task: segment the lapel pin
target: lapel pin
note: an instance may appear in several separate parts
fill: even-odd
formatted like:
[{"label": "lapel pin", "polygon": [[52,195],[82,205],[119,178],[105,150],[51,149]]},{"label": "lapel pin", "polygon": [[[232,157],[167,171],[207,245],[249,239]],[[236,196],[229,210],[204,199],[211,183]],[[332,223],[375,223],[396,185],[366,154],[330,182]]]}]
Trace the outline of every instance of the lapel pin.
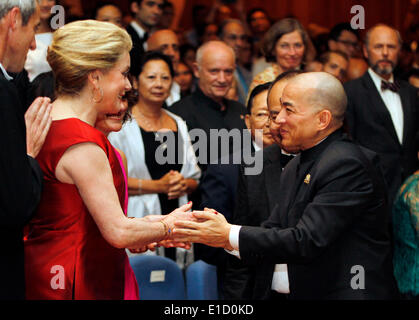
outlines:
[{"label": "lapel pin", "polygon": [[309,184],[310,183],[311,175],[309,174],[307,174],[304,180],[305,185],[306,184]]}]

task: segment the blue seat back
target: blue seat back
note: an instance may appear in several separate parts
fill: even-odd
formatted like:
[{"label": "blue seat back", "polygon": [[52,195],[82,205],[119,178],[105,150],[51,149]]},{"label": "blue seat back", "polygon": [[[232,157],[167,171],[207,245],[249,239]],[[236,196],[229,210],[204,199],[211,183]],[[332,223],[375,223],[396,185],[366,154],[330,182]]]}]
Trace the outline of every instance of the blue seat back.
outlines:
[{"label": "blue seat back", "polygon": [[187,296],[188,300],[218,300],[217,268],[213,265],[208,264],[202,260],[198,260],[189,266],[186,271],[186,284]]},{"label": "blue seat back", "polygon": [[130,262],[138,283],[140,300],[186,300],[185,289],[185,283],[182,271],[176,263],[170,259],[161,256],[149,255],[136,255],[129,258]]}]

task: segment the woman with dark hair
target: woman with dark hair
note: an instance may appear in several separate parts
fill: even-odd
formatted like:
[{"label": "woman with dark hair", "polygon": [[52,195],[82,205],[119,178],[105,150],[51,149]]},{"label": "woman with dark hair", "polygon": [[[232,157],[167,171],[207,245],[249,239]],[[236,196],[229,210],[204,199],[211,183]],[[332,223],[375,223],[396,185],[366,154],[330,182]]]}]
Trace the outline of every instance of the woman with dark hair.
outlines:
[{"label": "woman with dark hair", "polygon": [[[314,46],[312,44],[308,34],[298,20],[290,18],[286,18],[280,20],[269,29],[265,35],[262,45],[262,50],[267,63],[268,62],[272,64],[263,71],[255,76],[249,88],[249,93],[257,85],[272,81],[283,72],[291,70],[300,69],[305,59],[310,60],[313,55]],[[310,58],[307,56],[310,51]]]},{"label": "woman with dark hair", "polygon": [[[179,117],[163,108],[164,101],[170,93],[170,89],[174,76],[174,72],[171,61],[167,56],[155,51],[146,53],[141,60],[138,81],[138,101],[131,110],[133,119],[125,124],[121,131],[110,134],[109,139],[114,146],[124,152],[128,161],[128,184],[129,192],[128,217],[141,217],[151,214],[162,214],[168,212],[169,208],[175,208],[188,202],[188,194],[192,193],[197,187],[201,172],[197,164],[197,160],[191,144],[186,123]],[[166,249],[164,254],[175,260],[177,255],[179,264],[183,264],[186,256],[187,263],[192,262],[192,255],[186,255],[183,249],[174,250]]]}]

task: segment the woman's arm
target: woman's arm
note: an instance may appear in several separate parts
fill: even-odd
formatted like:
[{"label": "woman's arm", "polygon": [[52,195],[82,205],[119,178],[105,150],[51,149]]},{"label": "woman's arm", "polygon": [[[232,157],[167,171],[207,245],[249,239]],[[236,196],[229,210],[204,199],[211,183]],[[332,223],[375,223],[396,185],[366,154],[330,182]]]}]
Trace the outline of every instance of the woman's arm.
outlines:
[{"label": "woman's arm", "polygon": [[76,185],[83,200],[99,229],[103,237],[113,246],[119,248],[139,248],[151,242],[157,242],[168,237],[168,228],[172,228],[174,223],[174,218],[187,218],[189,214],[185,213],[191,205],[184,206],[176,210],[161,221],[150,222],[143,218],[127,218],[124,214],[113,182],[113,178],[109,162],[104,151],[98,145],[91,143],[83,143],[70,147],[64,154],[57,165],[56,172],[56,176],[58,180],[62,182]]}]

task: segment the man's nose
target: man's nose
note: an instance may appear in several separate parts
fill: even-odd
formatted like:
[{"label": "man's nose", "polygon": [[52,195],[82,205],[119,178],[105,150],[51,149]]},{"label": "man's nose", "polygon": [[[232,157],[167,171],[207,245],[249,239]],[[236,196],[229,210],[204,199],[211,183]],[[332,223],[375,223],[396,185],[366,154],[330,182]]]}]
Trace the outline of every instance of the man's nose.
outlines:
[{"label": "man's nose", "polygon": [[36,40],[34,36],[32,40],[33,41],[31,41],[29,49],[31,50],[35,50],[36,48]]},{"label": "man's nose", "polygon": [[224,71],[220,71],[218,75],[218,81],[221,82],[225,82],[226,80],[226,76]]}]

